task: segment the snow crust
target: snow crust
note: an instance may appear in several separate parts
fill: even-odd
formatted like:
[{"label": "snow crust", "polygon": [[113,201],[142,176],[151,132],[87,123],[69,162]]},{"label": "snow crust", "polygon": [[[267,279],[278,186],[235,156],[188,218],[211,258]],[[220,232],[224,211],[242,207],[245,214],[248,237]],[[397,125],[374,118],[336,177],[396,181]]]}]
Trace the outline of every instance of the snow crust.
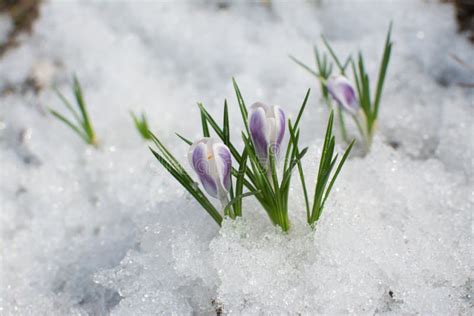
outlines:
[{"label": "snow crust", "polygon": [[[426,1],[357,2],[337,1],[271,2],[271,6],[243,1],[141,2],[72,2],[45,1],[31,37],[21,37],[21,46],[7,52],[0,60],[0,315],[92,315],[213,314],[222,312],[232,314],[472,314],[472,205],[473,91],[457,85],[472,81],[472,73],[450,57],[451,53],[468,62],[474,60],[473,45],[457,33],[452,6]],[[394,20],[394,50],[381,107],[379,132],[369,156],[352,158],[345,166],[314,233],[304,225],[304,206],[296,176],[290,196],[292,230],[287,236],[271,226],[263,210],[250,197],[245,203],[243,220],[225,222],[220,230],[154,159],[133,126],[128,111],[146,111],[152,128],[185,164],[186,146],[174,136],[175,131],[192,138],[200,134],[196,101],[202,101],[215,114],[220,116],[224,98],[229,100],[234,140],[242,127],[230,79],[234,75],[248,104],[258,101],[281,105],[290,117],[295,115],[307,88],[312,88],[309,107],[301,123],[303,142],[311,148],[304,162],[308,180],[314,178],[327,113],[320,101],[316,81],[288,59],[288,53],[312,64],[312,46],[323,32],[341,55],[361,49],[375,78],[388,21]],[[61,110],[61,104],[47,84],[54,84],[69,97],[68,86],[73,72],[80,78],[101,145],[98,151],[84,145],[76,135],[45,113],[48,106]]]}]

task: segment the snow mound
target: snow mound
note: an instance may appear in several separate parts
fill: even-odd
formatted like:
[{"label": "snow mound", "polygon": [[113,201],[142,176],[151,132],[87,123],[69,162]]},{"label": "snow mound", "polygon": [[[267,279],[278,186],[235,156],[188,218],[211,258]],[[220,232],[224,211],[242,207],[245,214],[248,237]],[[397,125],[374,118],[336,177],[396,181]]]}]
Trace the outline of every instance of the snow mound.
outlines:
[{"label": "snow mound", "polygon": [[[153,211],[145,216],[147,224],[140,240],[139,250],[131,250],[117,268],[97,274],[96,279],[100,284],[117,289],[123,298],[112,314],[126,315],[134,311],[172,310],[186,313],[191,311],[204,312],[219,310],[232,314],[281,313],[314,313],[329,314],[352,313],[411,313],[468,314],[471,302],[470,222],[466,221],[472,208],[470,190],[465,187],[462,177],[450,175],[437,160],[419,162],[405,158],[389,147],[377,142],[369,159],[354,159],[349,162],[314,233],[302,222],[304,206],[298,201],[293,201],[295,210],[291,217],[293,228],[288,235],[269,225],[269,221],[255,203],[247,203],[246,219],[225,222],[217,238],[202,235],[203,226],[213,223],[183,224],[185,230],[162,222]],[[365,178],[355,175],[361,168],[368,174]],[[199,211],[197,204],[191,210],[182,205],[186,212]]]}]

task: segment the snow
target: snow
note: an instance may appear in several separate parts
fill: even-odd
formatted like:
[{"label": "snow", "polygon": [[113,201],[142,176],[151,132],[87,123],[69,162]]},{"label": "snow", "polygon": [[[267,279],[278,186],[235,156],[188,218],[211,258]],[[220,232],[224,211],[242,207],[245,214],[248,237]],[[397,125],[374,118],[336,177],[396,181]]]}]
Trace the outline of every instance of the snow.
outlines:
[{"label": "snow", "polygon": [[[472,314],[472,205],[473,91],[457,84],[472,82],[472,73],[449,56],[451,52],[466,62],[474,60],[472,45],[457,30],[451,5],[422,1],[317,1],[256,3],[205,0],[190,2],[44,2],[32,35],[20,37],[20,44],[0,58],[0,315],[147,315],[159,313],[210,314],[221,311],[232,314],[282,313],[297,314]],[[375,76],[389,19],[394,21],[393,37],[395,44],[378,124],[379,132],[369,156],[349,159],[342,172],[314,233],[304,225],[304,206],[296,179],[290,197],[292,230],[287,236],[272,226],[263,211],[251,197],[244,202],[244,219],[225,223],[220,231],[210,218],[156,162],[132,125],[129,110],[146,111],[153,129],[185,164],[186,146],[174,136],[175,131],[194,139],[200,132],[196,101],[202,101],[215,114],[220,116],[224,98],[228,99],[235,140],[241,127],[230,77],[235,76],[247,103],[261,101],[282,106],[290,117],[295,114],[308,88],[312,88],[309,107],[301,123],[303,142],[311,148],[304,162],[308,180],[314,178],[327,112],[319,100],[317,81],[288,59],[288,53],[312,64],[312,43],[320,43],[319,34],[324,33],[341,55],[361,49],[366,57],[368,70]],[[69,98],[70,75],[75,72],[80,79],[101,146],[99,151],[89,147],[46,112],[47,107],[62,109],[59,100],[47,86],[55,83]]]},{"label": "snow", "polygon": [[4,44],[8,39],[8,36],[11,31],[12,27],[12,22],[9,16],[8,16],[4,14],[0,14],[0,45]]}]

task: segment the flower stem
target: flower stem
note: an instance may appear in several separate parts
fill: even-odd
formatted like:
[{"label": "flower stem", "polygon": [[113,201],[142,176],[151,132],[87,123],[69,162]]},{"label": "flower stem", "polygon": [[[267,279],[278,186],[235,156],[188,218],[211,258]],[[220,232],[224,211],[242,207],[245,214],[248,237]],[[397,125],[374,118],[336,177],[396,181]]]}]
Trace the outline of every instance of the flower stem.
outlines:
[{"label": "flower stem", "polygon": [[363,139],[364,143],[364,150],[366,154],[369,152],[371,141],[371,139],[369,139],[370,136],[366,134],[366,133],[362,127],[356,115],[354,115],[352,116],[357,127]]},{"label": "flower stem", "polygon": [[223,208],[224,216],[228,216],[234,219],[235,219],[235,215],[234,217],[231,211],[229,206],[228,208],[227,206],[229,202],[230,202],[227,196],[228,195],[224,195],[220,197],[221,206],[222,210]]}]

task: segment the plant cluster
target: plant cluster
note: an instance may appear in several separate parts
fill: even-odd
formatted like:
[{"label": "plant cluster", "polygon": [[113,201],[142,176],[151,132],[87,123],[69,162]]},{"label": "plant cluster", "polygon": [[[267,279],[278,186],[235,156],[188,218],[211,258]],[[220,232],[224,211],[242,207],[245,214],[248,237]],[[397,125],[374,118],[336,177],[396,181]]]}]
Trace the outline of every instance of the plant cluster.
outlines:
[{"label": "plant cluster", "polygon": [[[254,196],[268,215],[271,222],[287,232],[290,228],[288,209],[289,194],[293,173],[298,173],[304,199],[308,224],[313,227],[320,217],[335,182],[354,144],[354,140],[349,140],[344,117],[344,112],[350,115],[358,129],[367,153],[370,148],[377,120],[383,87],[391,54],[391,24],[387,34],[382,60],[373,97],[369,78],[365,67],[364,58],[359,51],[357,59],[349,56],[342,63],[323,35],[322,39],[328,53],[321,53],[315,45],[314,50],[317,70],[315,71],[295,58],[290,56],[294,61],[312,74],[319,80],[322,96],[330,111],[317,174],[312,195],[308,191],[307,183],[302,164],[308,148],[300,148],[300,121],[306,107],[310,91],[307,92],[295,120],[287,119],[284,110],[277,106],[269,106],[258,102],[247,108],[237,83],[233,79],[233,84],[244,128],[237,142],[231,139],[227,100],[223,104],[222,125],[207,111],[203,104],[198,103],[203,137],[193,142],[177,133],[177,136],[189,145],[188,159],[201,184],[203,191],[193,178],[173,155],[151,131],[145,114],[138,115],[131,113],[133,123],[143,139],[153,141],[157,148],[150,148],[153,154],[168,172],[184,187],[220,226],[224,217],[236,218],[243,215],[242,204],[243,197]],[[73,93],[79,110],[76,110],[60,92],[56,91],[65,106],[73,116],[75,123],[51,108],[51,113],[75,132],[88,144],[97,146],[97,139],[88,114],[80,85],[76,77],[73,77]],[[335,151],[336,142],[333,133],[333,100],[337,104],[336,109],[342,136],[348,145],[340,160]],[[355,85],[346,77],[349,65]],[[220,201],[220,207],[216,207],[207,196]],[[333,74],[334,64],[337,68],[337,74]],[[284,144],[286,131],[288,135]]]},{"label": "plant cluster", "polygon": [[73,117],[75,122],[75,123],[55,110],[49,109],[50,113],[59,120],[69,127],[89,145],[97,146],[98,144],[97,138],[88,113],[81,86],[76,76],[73,76],[73,93],[76,103],[77,111],[59,90],[55,89],[56,93],[61,100],[63,104]]},{"label": "plant cluster", "polygon": [[[343,62],[339,59],[331,46],[323,35],[322,40],[332,60],[332,62],[326,53],[321,53],[315,45],[314,52],[317,70],[316,71],[291,55],[290,58],[318,79],[320,86],[323,99],[330,109],[333,107],[332,100],[337,104],[336,110],[338,115],[341,134],[345,141],[349,142],[348,134],[344,117],[343,110],[353,119],[363,142],[365,149],[365,153],[369,151],[372,143],[379,111],[383,87],[391,55],[392,46],[391,35],[392,24],[390,24],[385,41],[384,49],[375,88],[375,94],[372,95],[371,88],[370,79],[365,67],[364,57],[360,51],[355,59],[351,54]],[[355,85],[348,79],[347,74],[349,65]],[[336,66],[338,74],[333,74],[334,63]]]},{"label": "plant cluster", "polygon": [[[353,143],[352,141],[339,161],[335,149],[335,138],[332,133],[333,125],[333,113],[329,118],[312,200],[309,196],[301,160],[307,152],[307,147],[301,149],[299,145],[300,133],[299,124],[309,97],[309,89],[294,122],[290,119],[286,119],[285,112],[279,107],[256,102],[248,110],[235,79],[233,83],[244,127],[240,136],[244,150],[238,151],[235,141],[231,141],[227,100],[224,103],[222,125],[207,111],[203,104],[199,103],[201,122],[203,137],[193,142],[182,136],[177,135],[190,146],[188,153],[189,162],[204,189],[208,195],[220,201],[221,211],[216,208],[180,163],[155,135],[150,132],[157,149],[150,148],[153,154],[162,165],[198,202],[220,226],[223,218],[222,214],[231,218],[242,216],[242,199],[247,196],[254,196],[268,215],[272,223],[279,226],[285,232],[291,228],[288,213],[288,200],[293,171],[297,170],[303,190],[307,214],[307,223],[313,227],[320,217],[327,199],[338,175],[351,150]],[[285,131],[289,133],[287,144],[283,146]],[[211,138],[211,130],[215,136]],[[237,166],[232,166],[234,160]]]}]

